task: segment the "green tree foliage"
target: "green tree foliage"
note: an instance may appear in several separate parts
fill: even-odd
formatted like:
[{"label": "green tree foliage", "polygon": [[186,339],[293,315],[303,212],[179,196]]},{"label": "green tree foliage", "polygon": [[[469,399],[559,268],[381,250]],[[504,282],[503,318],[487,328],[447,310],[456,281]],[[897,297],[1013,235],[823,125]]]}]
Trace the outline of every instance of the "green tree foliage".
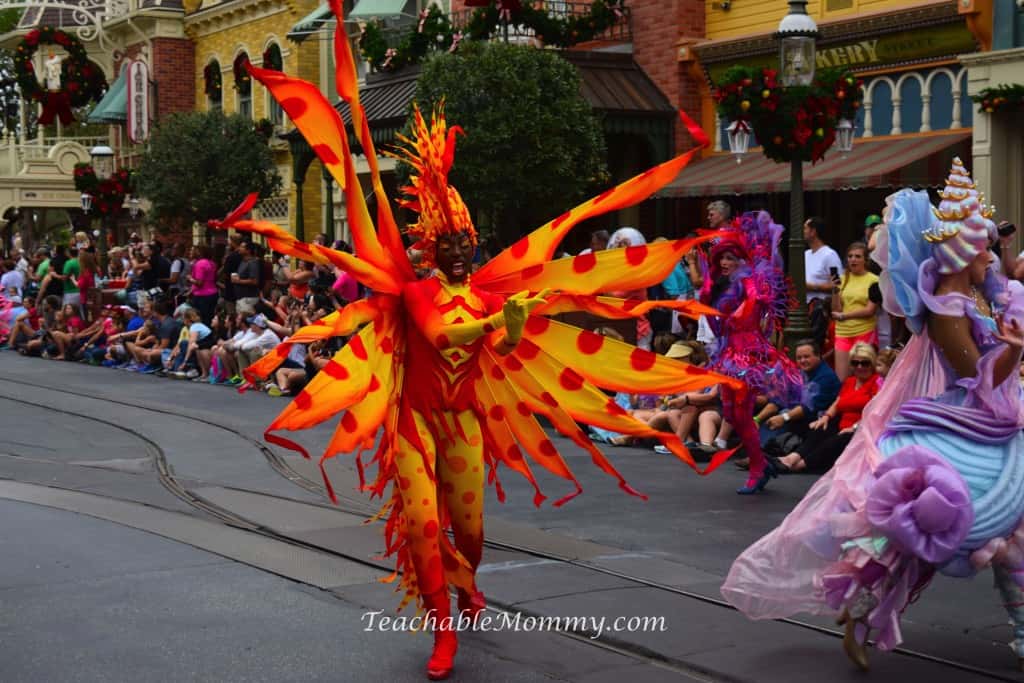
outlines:
[{"label": "green tree foliage", "polygon": [[223,217],[251,192],[258,192],[261,199],[278,194],[282,180],[276,170],[270,149],[254,130],[252,122],[238,115],[225,116],[221,111],[175,113],[161,122],[154,130],[149,148],[142,160],[136,176],[136,185],[141,195],[149,199],[152,205],[151,216],[158,226],[170,229],[184,229],[196,221],[205,223],[208,219]]},{"label": "green tree foliage", "polygon": [[600,123],[581,94],[577,70],[555,52],[500,43],[466,43],[457,53],[439,55],[425,62],[414,98],[426,116],[443,98],[448,124],[461,126],[467,135],[459,137],[450,182],[457,187],[476,219],[480,233],[505,247],[532,229],[570,209],[607,181],[604,139]]}]

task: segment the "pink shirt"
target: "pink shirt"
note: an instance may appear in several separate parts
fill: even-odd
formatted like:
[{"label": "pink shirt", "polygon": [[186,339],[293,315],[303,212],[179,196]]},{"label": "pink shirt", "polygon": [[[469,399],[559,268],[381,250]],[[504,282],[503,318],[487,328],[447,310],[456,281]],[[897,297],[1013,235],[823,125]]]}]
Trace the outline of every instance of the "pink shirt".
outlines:
[{"label": "pink shirt", "polygon": [[350,303],[358,299],[358,281],[346,272],[341,272],[332,286],[332,288],[339,297]]},{"label": "pink shirt", "polygon": [[217,293],[217,289],[215,281],[216,267],[212,261],[204,258],[195,262],[192,268],[192,277],[200,283],[192,286],[192,296],[209,296]]}]

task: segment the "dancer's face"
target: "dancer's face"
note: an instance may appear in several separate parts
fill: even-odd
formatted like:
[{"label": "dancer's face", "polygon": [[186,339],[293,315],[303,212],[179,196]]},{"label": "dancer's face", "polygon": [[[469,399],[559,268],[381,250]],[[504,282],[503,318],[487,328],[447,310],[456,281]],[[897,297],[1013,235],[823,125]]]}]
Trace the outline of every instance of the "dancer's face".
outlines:
[{"label": "dancer's face", "polygon": [[435,259],[438,267],[450,282],[463,282],[469,274],[474,251],[473,243],[468,232],[464,231],[456,234],[446,234],[438,237]]},{"label": "dancer's face", "polygon": [[970,279],[972,285],[979,285],[983,284],[987,270],[995,257],[990,250],[985,250],[977,255],[968,267],[969,271]]},{"label": "dancer's face", "polygon": [[727,276],[731,275],[739,266],[739,260],[736,255],[730,252],[724,252],[720,258],[719,265],[721,274]]}]

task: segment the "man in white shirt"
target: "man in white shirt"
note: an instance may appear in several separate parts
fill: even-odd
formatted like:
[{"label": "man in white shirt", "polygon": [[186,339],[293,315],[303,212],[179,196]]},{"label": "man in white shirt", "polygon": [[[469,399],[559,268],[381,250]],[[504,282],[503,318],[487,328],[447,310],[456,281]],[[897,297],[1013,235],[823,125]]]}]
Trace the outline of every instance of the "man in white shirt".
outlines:
[{"label": "man in white shirt", "polygon": [[273,331],[269,329],[268,322],[263,314],[258,314],[247,318],[250,333],[237,346],[237,361],[240,372],[256,361],[279,344],[281,340]]},{"label": "man in white shirt", "polygon": [[833,274],[841,277],[843,273],[842,261],[837,253],[822,240],[821,234],[826,226],[821,218],[811,217],[803,224],[803,238],[808,247],[804,255],[805,265],[806,299],[812,332],[812,337],[819,343],[819,348],[824,345],[830,315],[829,306],[834,285]]},{"label": "man in white shirt", "polygon": [[0,293],[9,301],[16,303],[21,303],[22,292],[25,282],[24,276],[16,267],[14,261],[8,260],[3,263],[3,274],[0,278]]}]

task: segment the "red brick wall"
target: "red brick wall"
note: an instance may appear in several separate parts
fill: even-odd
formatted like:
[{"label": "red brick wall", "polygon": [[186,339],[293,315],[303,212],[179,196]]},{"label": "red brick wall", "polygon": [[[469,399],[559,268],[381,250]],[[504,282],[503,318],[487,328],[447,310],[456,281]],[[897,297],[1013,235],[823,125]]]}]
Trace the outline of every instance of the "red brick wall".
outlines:
[{"label": "red brick wall", "polygon": [[183,38],[154,38],[153,42],[152,79],[157,83],[157,107],[156,116],[158,120],[171,113],[195,110],[195,76],[194,45],[190,40]]}]

